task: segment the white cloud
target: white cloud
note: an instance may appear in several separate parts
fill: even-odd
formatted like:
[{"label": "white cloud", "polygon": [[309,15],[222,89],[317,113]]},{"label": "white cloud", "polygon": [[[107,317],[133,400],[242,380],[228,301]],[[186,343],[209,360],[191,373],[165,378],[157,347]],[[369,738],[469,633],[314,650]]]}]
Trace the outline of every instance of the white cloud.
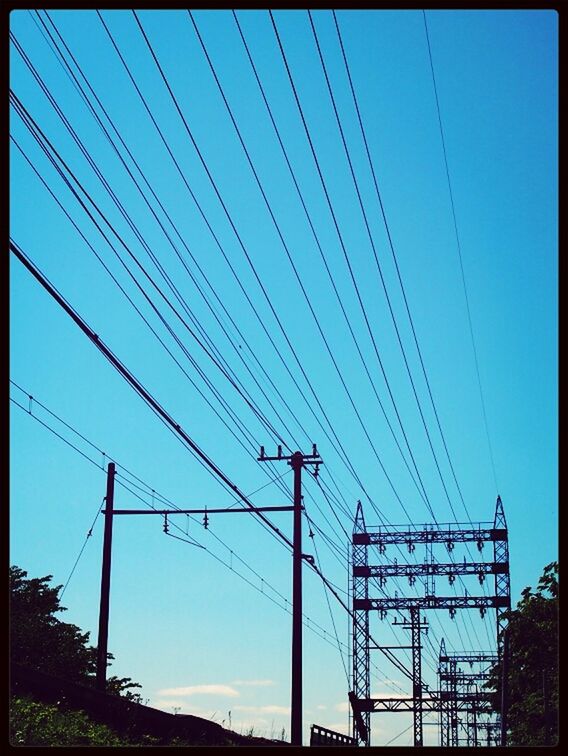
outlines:
[{"label": "white cloud", "polygon": [[400,699],[411,698],[411,694],[405,693],[393,693],[391,690],[386,692],[375,692],[371,694],[371,698],[396,699]]},{"label": "white cloud", "polygon": [[325,727],[336,732],[344,734],[350,734],[348,731],[348,725],[344,722],[336,723],[326,724]]},{"label": "white cloud", "polygon": [[348,702],[343,702],[336,704],[334,707],[335,710],[339,712],[346,712],[348,711],[350,707]]},{"label": "white cloud", "polygon": [[168,698],[164,699],[156,699],[151,701],[151,706],[172,713],[173,708],[178,708],[185,713],[189,713],[188,705],[187,701],[183,701],[178,699],[171,699]]},{"label": "white cloud", "polygon": [[290,707],[275,705],[253,706],[237,705],[233,707],[235,711],[252,712],[262,713],[269,714],[283,714],[287,715],[290,714]]},{"label": "white cloud", "polygon": [[327,708],[327,706],[323,705],[318,705],[317,704],[316,709],[321,710],[326,710]]},{"label": "white cloud", "polygon": [[264,687],[270,686],[274,686],[275,682],[271,680],[237,680],[231,682],[231,685],[238,686]]},{"label": "white cloud", "polygon": [[229,697],[237,697],[241,694],[231,686],[223,684],[207,684],[164,689],[157,692],[162,696],[179,696],[208,695],[215,695]]}]

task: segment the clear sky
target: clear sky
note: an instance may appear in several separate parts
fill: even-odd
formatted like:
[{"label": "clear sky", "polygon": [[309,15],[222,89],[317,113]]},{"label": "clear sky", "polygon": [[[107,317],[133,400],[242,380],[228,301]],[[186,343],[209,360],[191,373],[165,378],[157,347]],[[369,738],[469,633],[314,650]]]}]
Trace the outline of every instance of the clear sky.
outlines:
[{"label": "clear sky", "polygon": [[[314,539],[305,520],[304,546],[346,600],[348,539],[357,500],[362,500],[367,524],[409,525],[437,522],[492,521],[497,493],[502,497],[509,528],[513,604],[558,554],[558,487],[557,14],[552,11],[427,11],[426,16],[455,214],[454,222],[422,11],[338,11],[336,15],[384,212],[375,189],[332,12],[274,11],[275,30],[268,11],[207,12],[139,11],[83,11],[11,12],[11,89],[50,142],[61,176],[15,109],[11,109],[11,237],[108,346],[209,457],[258,505],[289,504],[292,476],[284,462],[272,467],[255,462],[260,443],[272,454],[280,437],[289,448],[309,452],[314,441],[324,461],[320,487],[306,478],[304,495]],[[10,255],[10,355],[11,401],[10,560],[34,577],[52,574],[56,584],[66,584],[82,546],[86,544],[63,598],[66,620],[97,636],[103,517],[85,539],[105,494],[105,465],[113,458],[119,473],[115,506],[138,508],[164,498],[180,507],[228,506],[235,500],[153,413],[15,257]],[[232,728],[270,736],[289,735],[291,558],[285,546],[250,515],[211,515],[209,529],[180,515],[166,536],[161,517],[117,517],[114,531],[109,649],[116,657],[110,672],[139,681],[149,705],[209,717]],[[304,742],[313,723],[348,732],[348,616],[315,574],[304,566]],[[463,612],[453,621],[441,610],[429,613],[423,660],[424,681],[435,688],[436,657],[442,637],[451,650],[495,650],[494,613]],[[411,716],[399,714],[372,718],[372,744],[406,745],[412,741]],[[381,656],[373,657],[372,693],[410,696],[410,681]],[[407,645],[409,633],[386,620],[372,620],[372,631],[385,644]],[[396,259],[444,441],[434,414],[391,250]],[[463,266],[487,423],[484,418],[462,277]],[[424,587],[387,583],[387,595],[423,595]],[[273,515],[276,526],[291,537],[291,513]],[[101,228],[96,226],[62,177],[67,178]],[[77,447],[91,462],[39,423],[39,419]],[[437,743],[437,726],[428,726],[424,742]],[[474,576],[465,586],[472,595],[482,590]],[[437,580],[438,596],[450,592],[446,579]],[[333,107],[335,103],[353,171],[346,154]],[[85,436],[79,438],[47,409]],[[156,306],[153,310],[129,271]]]}]

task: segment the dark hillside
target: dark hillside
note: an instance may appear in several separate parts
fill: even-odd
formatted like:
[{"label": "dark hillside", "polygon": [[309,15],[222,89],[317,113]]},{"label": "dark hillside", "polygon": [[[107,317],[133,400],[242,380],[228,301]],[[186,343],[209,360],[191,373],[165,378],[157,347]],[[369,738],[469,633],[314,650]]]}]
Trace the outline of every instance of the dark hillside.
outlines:
[{"label": "dark hillside", "polygon": [[57,706],[60,711],[84,711],[92,722],[104,724],[120,737],[134,745],[150,742],[154,745],[167,745],[171,744],[217,746],[260,746],[286,744],[280,741],[245,736],[225,729],[218,724],[192,715],[175,715],[134,702],[120,696],[105,694],[90,686],[71,681],[14,663],[11,667],[11,691],[13,697],[26,698]]}]

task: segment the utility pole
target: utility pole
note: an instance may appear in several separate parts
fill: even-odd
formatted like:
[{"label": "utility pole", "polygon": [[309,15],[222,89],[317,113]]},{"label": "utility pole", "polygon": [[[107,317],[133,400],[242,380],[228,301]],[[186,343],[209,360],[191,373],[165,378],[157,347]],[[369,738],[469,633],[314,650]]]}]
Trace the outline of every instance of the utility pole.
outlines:
[{"label": "utility pole", "polygon": [[289,456],[282,455],[282,446],[278,446],[278,456],[268,458],[261,447],[259,461],[286,460],[294,472],[294,497],[293,506],[278,506],[256,507],[247,502],[248,508],[240,509],[226,508],[147,510],[113,509],[115,464],[109,463],[108,469],[105,521],[98,639],[96,685],[99,690],[105,690],[109,611],[110,577],[112,533],[113,517],[119,515],[156,515],[164,517],[164,529],[167,534],[167,516],[190,514],[204,514],[204,526],[207,527],[208,516],[214,513],[241,514],[256,514],[264,519],[262,512],[293,511],[294,518],[292,543],[287,539],[293,550],[292,643],[291,714],[291,744],[302,745],[302,589],[301,572],[302,560],[306,559],[313,565],[313,557],[302,553],[301,532],[302,493],[301,480],[301,471],[304,466],[312,463],[315,467],[314,476],[317,476],[319,467],[323,463],[314,444],[312,454],[304,454],[297,452]]},{"label": "utility pole", "polygon": [[289,456],[282,455],[282,447],[278,445],[278,456],[267,457],[262,446],[258,461],[277,461],[286,460],[294,472],[293,497],[294,512],[293,517],[293,568],[292,601],[292,656],[291,679],[291,745],[302,746],[302,574],[302,545],[301,541],[302,529],[301,515],[302,509],[302,496],[301,475],[303,467],[308,464],[314,464],[316,476],[319,466],[322,462],[314,443],[312,454],[306,455],[298,451]]},{"label": "utility pole", "polygon": [[108,640],[109,609],[110,587],[111,555],[113,516],[115,468],[115,463],[109,461],[107,475],[107,484],[104,515],[105,519],[101,584],[101,589],[97,651],[96,686],[98,690],[105,691],[106,687],[107,654]]}]

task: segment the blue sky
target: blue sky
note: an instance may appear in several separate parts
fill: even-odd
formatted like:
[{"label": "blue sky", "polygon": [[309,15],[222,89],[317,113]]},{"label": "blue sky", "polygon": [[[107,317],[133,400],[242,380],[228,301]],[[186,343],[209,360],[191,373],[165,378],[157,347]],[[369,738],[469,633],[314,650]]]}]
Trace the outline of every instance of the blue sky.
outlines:
[{"label": "blue sky", "polygon": [[[493,474],[478,386],[422,11],[337,11],[337,16],[394,250],[434,400],[459,488],[455,483],[430,403],[360,132],[332,14],[315,10],[312,16],[384,281],[436,457],[431,452],[378,271],[306,11],[276,11],[274,18],[318,162],[314,161],[268,11],[239,11],[236,15],[299,188],[294,185],[231,11],[195,11],[194,19],[274,217],[270,215],[187,12],[140,11],[138,16],[186,122],[179,115],[131,11],[101,12],[123,63],[96,11],[42,12],[12,11],[11,31],[92,160],[90,164],[16,49],[11,48],[11,87],[114,230],[102,237],[15,112],[11,110],[11,236],[149,391],[232,480],[260,506],[288,503],[292,476],[283,464],[271,469],[254,461],[260,443],[273,450],[277,441],[181,322],[191,317],[285,442],[308,452],[315,441],[324,461],[321,484],[338,495],[328,502],[313,481],[306,482],[306,512],[317,527],[309,546],[322,570],[343,591],[347,591],[347,537],[358,498],[363,500],[368,524],[379,524],[366,494],[389,523],[430,522],[426,499],[441,522],[492,520],[497,492],[502,496],[509,528],[513,603],[557,555],[558,264],[557,241],[557,15],[552,11],[430,11],[427,20],[459,238],[495,470]],[[116,656],[111,672],[140,681],[150,705],[194,713],[269,736],[289,729],[291,561],[285,548],[249,516],[220,515],[205,530],[199,522],[176,521],[206,549],[164,536],[160,517],[123,518],[115,522],[109,648]],[[104,464],[111,458],[147,504],[153,490],[181,507],[228,506],[233,500],[164,426],[13,256],[10,269],[11,380],[10,396],[41,419],[91,457],[92,464],[11,402],[11,563],[64,585],[105,494]],[[312,572],[305,570],[304,741],[312,722],[347,732],[348,616]],[[96,638],[102,533],[100,516],[63,597],[66,617]],[[424,663],[425,681],[435,686],[435,659],[442,637],[454,650],[492,649],[495,619],[432,613]],[[49,44],[46,29],[60,34],[90,85],[72,68],[114,142],[140,186],[139,190]],[[372,673],[372,693],[408,695],[410,682],[380,656]],[[373,744],[385,744],[411,724],[407,715],[374,716]],[[136,273],[187,352],[168,334],[116,255]],[[93,254],[94,249],[176,357],[176,365]],[[406,631],[394,628],[390,617],[371,626],[385,644],[406,644]],[[378,352],[427,497],[421,495],[377,356]],[[243,424],[238,428],[205,384],[204,374]],[[118,485],[116,507],[143,506],[131,492]],[[287,512],[274,515],[275,525],[291,536],[291,518]],[[57,421],[38,401],[79,431],[96,449]],[[148,254],[153,253],[180,297],[170,290]],[[377,401],[375,389],[404,454],[404,461]],[[336,437],[359,476],[358,483],[343,461]],[[319,165],[339,230],[338,235],[318,173]],[[426,727],[426,743],[436,743],[437,727]],[[411,743],[409,729],[392,745]],[[281,474],[284,488],[265,483]],[[126,248],[149,274],[145,279]],[[80,229],[74,227],[45,184]]]}]

